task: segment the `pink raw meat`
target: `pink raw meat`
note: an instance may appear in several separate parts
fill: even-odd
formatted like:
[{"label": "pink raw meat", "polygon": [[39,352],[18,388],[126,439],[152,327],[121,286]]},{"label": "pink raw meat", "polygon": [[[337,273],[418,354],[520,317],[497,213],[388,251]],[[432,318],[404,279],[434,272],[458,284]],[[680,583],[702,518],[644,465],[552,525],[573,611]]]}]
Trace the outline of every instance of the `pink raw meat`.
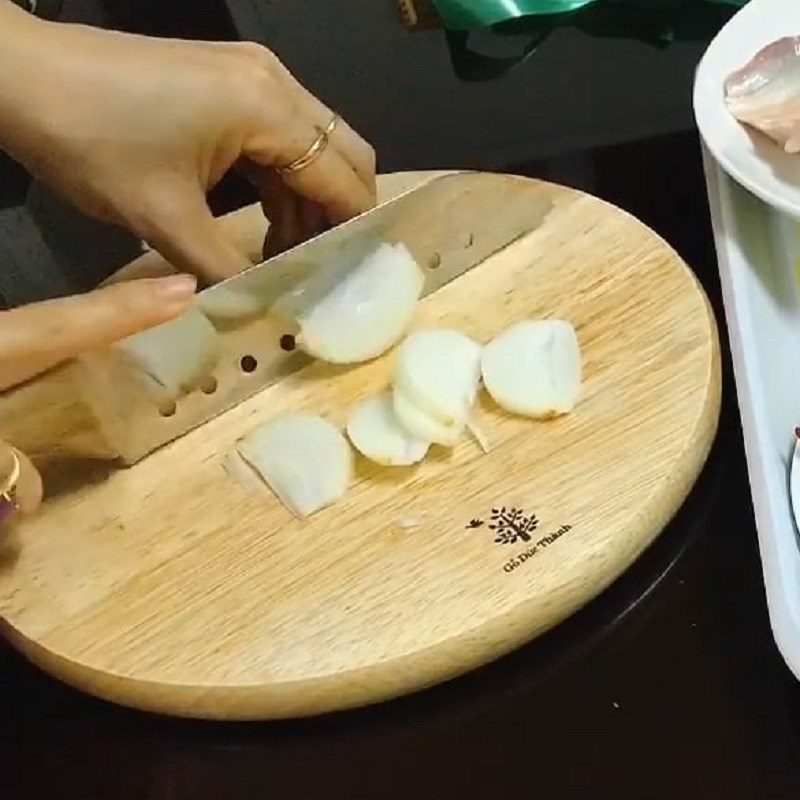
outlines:
[{"label": "pink raw meat", "polygon": [[732,74],[725,82],[725,102],[732,115],[738,120],[762,132],[781,146],[789,153],[800,153],[800,36],[781,38],[762,50],[742,69]]}]

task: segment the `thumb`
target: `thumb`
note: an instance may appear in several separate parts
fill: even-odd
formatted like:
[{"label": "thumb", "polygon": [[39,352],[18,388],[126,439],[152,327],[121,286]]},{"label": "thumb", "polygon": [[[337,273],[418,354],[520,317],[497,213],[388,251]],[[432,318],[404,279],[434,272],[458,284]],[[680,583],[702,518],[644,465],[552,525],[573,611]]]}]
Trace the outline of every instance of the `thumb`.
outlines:
[{"label": "thumb", "polygon": [[191,186],[180,182],[171,184],[161,189],[159,200],[150,205],[142,223],[136,227],[136,232],[178,270],[195,274],[208,283],[215,283],[232,276],[251,266],[252,262],[228,239],[218,225],[199,186]]},{"label": "thumb", "polygon": [[197,280],[188,274],[161,278],[137,280],[108,286],[86,294],[33,304],[0,313],[0,390],[17,384],[83,351],[103,346],[176,317],[192,302]]}]

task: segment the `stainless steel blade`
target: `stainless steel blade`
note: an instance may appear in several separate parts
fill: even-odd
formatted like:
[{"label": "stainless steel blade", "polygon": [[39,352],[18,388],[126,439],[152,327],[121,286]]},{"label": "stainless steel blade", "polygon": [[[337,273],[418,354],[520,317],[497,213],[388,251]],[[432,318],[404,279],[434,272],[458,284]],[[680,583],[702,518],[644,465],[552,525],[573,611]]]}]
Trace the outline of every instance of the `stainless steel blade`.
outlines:
[{"label": "stainless steel blade", "polygon": [[[127,354],[132,346],[142,345],[142,334],[82,360],[84,389],[107,438],[125,463],[134,463],[160,446],[184,434],[257,393],[306,364],[308,359],[296,352],[286,352],[281,346],[281,338],[292,331],[276,316],[265,312],[283,295],[312,272],[334,283],[376,241],[403,242],[427,273],[424,294],[428,295],[540,225],[550,209],[549,192],[532,192],[529,180],[484,173],[455,173],[439,176],[320,236],[198,294],[198,310],[211,319],[217,331],[214,377],[184,385],[177,400],[175,388],[160,384],[134,365]],[[186,336],[192,325],[169,323],[145,333],[149,350],[174,356],[186,349]]]}]

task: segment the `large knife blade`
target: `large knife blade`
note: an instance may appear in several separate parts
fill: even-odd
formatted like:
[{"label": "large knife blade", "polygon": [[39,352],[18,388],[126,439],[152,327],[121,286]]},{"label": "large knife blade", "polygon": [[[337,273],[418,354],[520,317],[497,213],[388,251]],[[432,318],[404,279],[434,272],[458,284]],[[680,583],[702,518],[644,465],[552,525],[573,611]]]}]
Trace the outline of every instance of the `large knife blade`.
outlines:
[{"label": "large knife blade", "polygon": [[[424,295],[428,295],[540,225],[550,208],[547,191],[532,192],[529,180],[484,173],[450,173],[433,179],[297,247],[199,293],[196,308],[177,321],[163,325],[81,359],[82,388],[107,441],[123,462],[129,465],[278,381],[308,362],[297,352],[285,352],[280,343],[287,333],[286,323],[266,312],[276,300],[312,273],[326,270],[334,282],[337,275],[377,241],[403,242],[426,272]],[[201,337],[209,337],[205,379],[189,387],[168,386],[133,360],[130,353],[145,350],[158,359],[179,359],[195,347]]]}]

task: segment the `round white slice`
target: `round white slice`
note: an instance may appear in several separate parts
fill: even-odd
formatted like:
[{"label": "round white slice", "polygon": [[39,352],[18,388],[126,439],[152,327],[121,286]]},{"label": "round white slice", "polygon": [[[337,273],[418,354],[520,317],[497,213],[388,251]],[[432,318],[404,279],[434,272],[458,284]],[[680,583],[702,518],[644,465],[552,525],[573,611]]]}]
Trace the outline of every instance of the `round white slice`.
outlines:
[{"label": "round white slice", "polygon": [[357,363],[375,358],[395,344],[411,323],[424,283],[424,274],[404,245],[380,244],[311,308],[301,313],[297,320],[300,330],[296,338],[297,346],[309,354],[330,363]]},{"label": "round white slice", "polygon": [[215,328],[199,309],[193,308],[174,320],[137,334],[112,345],[113,349],[142,374],[149,389],[159,396],[174,399],[193,389],[212,373],[219,359],[221,351],[220,337]]},{"label": "round white slice", "polygon": [[460,431],[467,422],[478,391],[480,376],[480,346],[471,339],[458,331],[448,330],[430,330],[415,333],[409,336],[399,348],[395,373],[394,385],[396,390],[403,393],[407,399],[435,421],[449,428],[454,426]]},{"label": "round white slice", "polygon": [[315,415],[286,413],[259,427],[238,443],[238,452],[289,509],[298,516],[306,517],[335,502],[345,494],[352,477],[352,450],[341,432],[329,422]]},{"label": "round white slice", "polygon": [[455,446],[461,437],[464,427],[456,424],[445,425],[429,416],[406,397],[403,392],[395,388],[393,392],[393,405],[395,414],[401,426],[418,439],[431,442],[449,447]]},{"label": "round white slice", "polygon": [[567,413],[572,410],[578,398],[581,378],[581,355],[575,330],[569,322],[562,320],[522,321],[505,331],[483,348],[481,359],[483,382],[492,398],[506,411],[536,418],[546,418]]},{"label": "round white slice", "polygon": [[420,462],[425,456],[429,448],[429,443],[414,437],[398,420],[394,410],[392,396],[390,391],[365,399],[354,408],[347,425],[347,432],[351,442],[366,458],[385,466],[408,466]]}]

